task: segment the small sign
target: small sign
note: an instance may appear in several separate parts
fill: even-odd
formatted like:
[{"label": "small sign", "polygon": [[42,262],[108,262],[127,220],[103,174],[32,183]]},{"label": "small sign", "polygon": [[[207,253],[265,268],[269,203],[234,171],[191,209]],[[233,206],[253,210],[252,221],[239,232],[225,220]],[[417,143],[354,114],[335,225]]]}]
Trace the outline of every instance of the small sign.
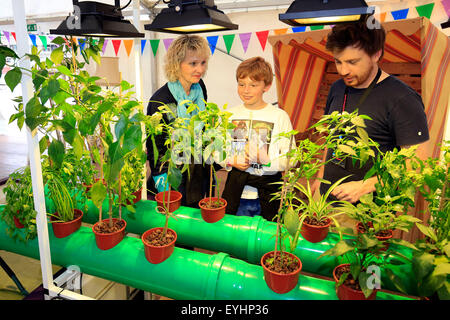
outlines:
[{"label": "small sign", "polygon": [[37,31],[37,24],[27,24],[27,30],[28,32],[33,31]]}]

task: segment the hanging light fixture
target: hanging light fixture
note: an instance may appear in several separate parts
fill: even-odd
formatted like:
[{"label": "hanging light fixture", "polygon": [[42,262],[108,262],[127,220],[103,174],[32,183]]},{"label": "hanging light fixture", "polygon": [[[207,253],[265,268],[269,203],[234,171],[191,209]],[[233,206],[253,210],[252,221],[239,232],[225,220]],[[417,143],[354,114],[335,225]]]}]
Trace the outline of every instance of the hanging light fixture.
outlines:
[{"label": "hanging light fixture", "polygon": [[294,26],[319,25],[330,24],[335,24],[347,22],[362,21],[375,12],[375,7],[368,7],[364,0],[295,0],[284,14],[279,14],[279,20],[287,24]]},{"label": "hanging light fixture", "polygon": [[233,30],[238,29],[238,25],[232,23],[231,21],[222,11],[218,10],[214,3],[214,0],[171,0],[163,2],[168,4],[168,8],[164,8],[155,18],[151,24],[144,25],[146,30],[180,34],[218,31]]},{"label": "hanging light fixture", "polygon": [[93,1],[86,1],[80,2],[77,0],[72,0],[74,7],[74,11],[73,15],[69,15],[56,29],[51,29],[49,33],[53,34],[82,36],[105,37],[122,37],[141,38],[146,35],[138,31],[135,26],[123,18],[122,10],[128,6],[132,0],[124,7],[120,9],[120,0],[115,0],[115,5],[110,5]]}]

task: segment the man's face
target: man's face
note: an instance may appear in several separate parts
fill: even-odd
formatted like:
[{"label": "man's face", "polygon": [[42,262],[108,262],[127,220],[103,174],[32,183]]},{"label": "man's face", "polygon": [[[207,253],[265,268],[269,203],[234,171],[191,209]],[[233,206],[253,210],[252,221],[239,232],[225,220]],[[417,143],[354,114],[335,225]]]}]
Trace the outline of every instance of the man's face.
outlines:
[{"label": "man's face", "polygon": [[346,85],[356,88],[367,88],[375,76],[377,71],[377,64],[381,54],[381,50],[373,56],[369,56],[364,50],[351,46],[350,46],[339,52],[336,49],[333,53],[335,60],[337,71],[344,81]]}]

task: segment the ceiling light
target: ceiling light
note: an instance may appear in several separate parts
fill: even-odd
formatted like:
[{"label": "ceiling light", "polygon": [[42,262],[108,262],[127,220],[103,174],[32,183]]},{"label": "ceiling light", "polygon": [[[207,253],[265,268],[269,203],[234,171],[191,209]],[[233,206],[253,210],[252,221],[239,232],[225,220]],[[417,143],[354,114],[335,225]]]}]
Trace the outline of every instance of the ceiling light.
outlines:
[{"label": "ceiling light", "polygon": [[347,22],[360,21],[364,20],[368,16],[374,14],[376,8],[372,7],[368,7],[364,0],[295,0],[284,14],[279,14],[279,20],[290,25],[295,26],[316,25],[335,24]]},{"label": "ceiling light", "polygon": [[115,0],[115,5],[110,5],[93,1],[88,1],[78,2],[78,0],[72,0],[74,7],[74,11],[73,15],[69,15],[56,29],[51,29],[49,33],[54,34],[81,36],[104,37],[120,37],[141,38],[146,35],[140,32],[127,20],[125,20],[122,14],[122,10],[128,6],[131,2],[130,0],[125,7],[120,8],[120,0]]},{"label": "ceiling light", "polygon": [[216,7],[213,0],[170,0],[168,4],[168,8],[164,8],[155,18],[151,24],[144,25],[146,30],[180,34],[218,31],[233,30],[238,29],[238,25],[232,23],[226,15]]}]

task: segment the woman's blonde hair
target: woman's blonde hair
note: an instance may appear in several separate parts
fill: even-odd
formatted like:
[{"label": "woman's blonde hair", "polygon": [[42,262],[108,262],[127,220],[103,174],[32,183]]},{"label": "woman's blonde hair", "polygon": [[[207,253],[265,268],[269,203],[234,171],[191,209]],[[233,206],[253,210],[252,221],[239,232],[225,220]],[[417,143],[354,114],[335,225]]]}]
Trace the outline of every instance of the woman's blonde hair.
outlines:
[{"label": "woman's blonde hair", "polygon": [[186,57],[188,50],[192,51],[199,54],[203,56],[208,60],[210,55],[210,51],[209,46],[206,40],[200,36],[194,35],[182,35],[173,41],[170,46],[167,52],[165,60],[165,71],[168,81],[173,82],[178,80],[180,72],[180,66]]}]

